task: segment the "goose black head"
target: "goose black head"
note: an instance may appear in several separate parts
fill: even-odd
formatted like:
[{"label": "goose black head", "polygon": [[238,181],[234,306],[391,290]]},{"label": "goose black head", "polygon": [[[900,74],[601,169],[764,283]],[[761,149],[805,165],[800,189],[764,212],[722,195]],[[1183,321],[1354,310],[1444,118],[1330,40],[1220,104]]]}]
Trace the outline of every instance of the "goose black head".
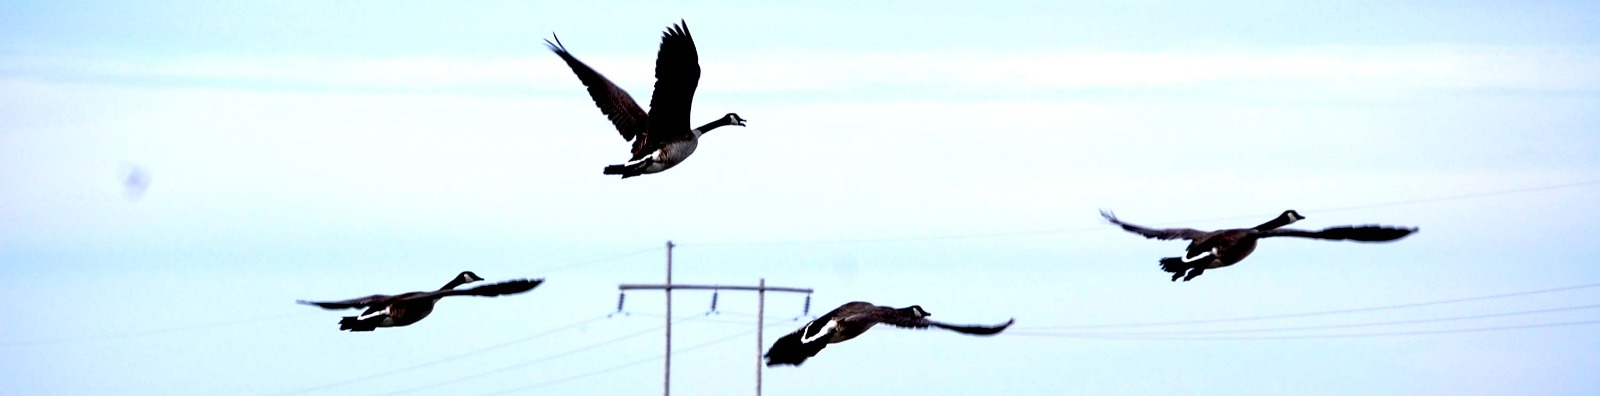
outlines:
[{"label": "goose black head", "polygon": [[1301,215],[1296,211],[1291,209],[1283,212],[1280,216],[1285,219],[1288,223],[1292,223],[1300,220],[1304,220],[1306,218]]},{"label": "goose black head", "polygon": [[726,122],[730,125],[745,126],[746,120],[742,118],[735,113],[728,113],[725,117]]},{"label": "goose black head", "polygon": [[468,283],[478,281],[482,281],[486,279],[480,277],[471,271],[464,271],[458,275],[458,280],[462,283]]},{"label": "goose black head", "polygon": [[927,312],[919,305],[915,305],[908,307],[899,309],[915,317],[921,318],[931,316],[931,313]]}]

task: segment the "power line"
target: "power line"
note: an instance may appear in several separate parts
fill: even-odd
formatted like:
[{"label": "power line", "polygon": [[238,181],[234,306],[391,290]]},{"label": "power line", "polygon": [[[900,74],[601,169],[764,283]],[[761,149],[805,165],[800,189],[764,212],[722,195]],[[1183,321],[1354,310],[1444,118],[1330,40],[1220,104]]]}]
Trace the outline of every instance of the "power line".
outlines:
[{"label": "power line", "polygon": [[1600,308],[1600,304],[1585,305],[1555,308],[1506,312],[1437,318],[1329,325],[1266,328],[1210,330],[1171,331],[1112,333],[1088,332],[1068,332],[1060,333],[1029,331],[1020,332],[1031,335],[1058,334],[1151,336],[1176,335],[1251,333],[1286,331],[1324,330],[1362,327],[1387,326],[1406,324],[1432,323],[1515,316],[1519,316]]},{"label": "power line", "polygon": [[536,334],[489,346],[447,357],[397,369],[385,371],[364,376],[286,392],[272,394],[272,396],[278,396],[299,394],[351,384],[418,369],[460,359],[466,357],[555,334],[570,329],[586,325],[607,318],[603,315],[598,317],[574,323]]},{"label": "power line", "polygon": [[[288,317],[316,314],[315,311],[302,310],[293,312],[190,325],[116,333],[30,340],[0,341],[0,347],[23,346],[39,345],[127,338],[156,335],[160,334],[241,325]],[[600,258],[584,260],[543,270],[544,273],[561,271],[584,266],[626,258],[660,249],[652,247]]]},{"label": "power line", "polygon": [[[1536,192],[1581,187],[1595,185],[1600,185],[1600,180],[1590,180],[1577,182],[1507,190],[1502,190],[1437,197],[1385,202],[1357,205],[1302,209],[1308,212],[1334,212],[1387,207],[1411,205],[1479,198],[1495,196]],[[1154,222],[1150,225],[1167,225],[1256,219],[1278,215],[1278,213],[1260,213],[1256,214],[1162,222]]]},{"label": "power line", "polygon": [[[748,321],[725,320],[719,319],[714,319],[710,317],[703,317],[696,322],[701,322],[721,324],[740,325],[749,326],[754,320],[755,315],[751,314],[749,315],[742,315],[749,317]],[[665,316],[658,313],[649,313],[631,312],[632,315],[657,318],[661,318]],[[799,317],[787,321],[789,322],[794,322],[799,320]],[[724,315],[727,313],[719,313],[718,315]]]},{"label": "power line", "polygon": [[115,333],[46,339],[24,340],[0,342],[0,347],[13,346],[24,346],[117,339],[147,336],[184,331],[232,326],[260,322],[280,318],[307,315],[315,313],[311,311],[297,311],[270,315],[224,321],[164,328]]},{"label": "power line", "polygon": [[1323,212],[1340,211],[1420,204],[1495,196],[1562,189],[1596,185],[1600,185],[1600,179],[1568,183],[1525,188],[1493,191],[1441,197],[1427,198],[1360,205],[1314,209]]},{"label": "power line", "polygon": [[[625,340],[650,334],[665,327],[665,325],[660,325],[648,329],[562,352],[486,371],[432,383],[422,386],[379,394],[379,396],[401,394],[436,388],[461,382],[471,379],[478,378],[540,363],[590,350]],[[696,316],[673,321],[677,323],[699,319]]]},{"label": "power line", "polygon": [[557,272],[609,261],[617,260],[659,250],[661,248],[652,247],[601,258],[587,260],[541,270],[541,273]]},{"label": "power line", "polygon": [[[832,244],[883,243],[1011,237],[1081,233],[1115,229],[1110,227],[1098,226],[999,232],[895,237],[799,240],[751,241],[734,241],[695,243],[691,242],[688,246],[729,246],[774,245]],[[1301,209],[1308,212],[1328,212],[1423,204],[1488,197],[1600,185],[1600,179],[1551,185],[1473,193],[1407,200],[1391,201],[1349,206]],[[1252,219],[1277,215],[1277,212],[1268,214],[1255,214],[1164,222],[1154,222],[1150,225],[1163,225]]]},{"label": "power line", "polygon": [[797,240],[771,241],[746,241],[691,243],[687,246],[695,247],[770,245],[836,244],[877,243],[910,242],[1010,237],[1078,233],[1108,230],[1107,227],[1098,226],[1094,227],[1062,228],[1022,231],[921,236],[897,237],[886,237],[843,239]]},{"label": "power line", "polygon": [[1334,310],[1268,315],[1199,320],[1153,322],[1146,322],[1115,324],[1052,326],[1024,328],[1018,328],[1017,330],[1055,330],[1109,328],[1151,327],[1250,321],[1343,314],[1408,308],[1514,297],[1576,290],[1600,287],[1600,282],[1580,285],[1556,288],[1491,295],[1424,302],[1382,306]]},{"label": "power line", "polygon": [[1061,334],[1020,332],[1007,334],[1018,336],[1065,338],[1089,338],[1143,340],[1265,340],[1298,339],[1356,338],[1467,333],[1574,326],[1600,324],[1600,319],[1591,320],[1488,327],[1435,330],[1386,332],[1335,334],[1305,335],[1265,336],[1174,336],[1153,335],[1149,336],[1106,334]]},{"label": "power line", "polygon": [[[480,395],[484,396],[499,395],[523,391],[543,387],[573,380],[616,371],[626,368],[653,362],[664,358],[660,356],[652,356],[593,371],[534,384]],[[734,340],[754,333],[758,330],[747,330],[729,336],[673,351],[674,354],[684,354],[713,345]],[[762,328],[775,327],[784,323],[773,323]]]}]

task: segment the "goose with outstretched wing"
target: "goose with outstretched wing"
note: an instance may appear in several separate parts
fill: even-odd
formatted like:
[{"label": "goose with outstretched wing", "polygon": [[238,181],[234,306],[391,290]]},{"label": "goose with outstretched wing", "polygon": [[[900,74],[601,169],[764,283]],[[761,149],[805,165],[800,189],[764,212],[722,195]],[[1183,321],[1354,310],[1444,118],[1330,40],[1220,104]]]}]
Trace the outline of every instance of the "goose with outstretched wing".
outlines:
[{"label": "goose with outstretched wing", "polygon": [[701,73],[696,47],[684,21],[679,24],[669,27],[663,35],[657,58],[655,73],[657,81],[648,112],[641,108],[627,92],[576,58],[553,36],[554,41],[546,40],[547,47],[563,59],[587,88],[589,94],[602,113],[607,116],[624,139],[632,142],[630,163],[606,166],[602,173],[626,178],[665,171],[681,163],[696,150],[701,136],[716,128],[729,125],[744,126],[746,121],[733,112],[697,128],[690,128],[690,109]]},{"label": "goose with outstretched wing", "polygon": [[879,323],[910,329],[940,328],[966,334],[979,335],[991,335],[999,333],[1014,323],[1014,319],[995,326],[973,325],[953,325],[927,319],[931,314],[918,305],[901,308],[896,308],[857,301],[845,304],[809,322],[797,330],[776,340],[765,355],[767,366],[788,365],[799,365],[809,358],[814,356],[828,345],[853,339]]},{"label": "goose with outstretched wing", "polygon": [[395,295],[374,295],[338,301],[296,301],[302,304],[312,305],[331,310],[340,309],[367,308],[361,315],[345,317],[340,321],[340,329],[356,332],[373,330],[378,327],[399,327],[416,323],[429,315],[439,299],[449,296],[477,296],[490,297],[527,292],[542,283],[543,279],[521,279],[501,282],[465,289],[457,289],[460,285],[485,280],[471,271],[463,271],[438,290],[411,292]]},{"label": "goose with outstretched wing", "polygon": [[1230,229],[1207,231],[1185,228],[1154,229],[1123,222],[1110,212],[1102,210],[1101,214],[1108,221],[1127,231],[1153,239],[1167,240],[1180,239],[1191,241],[1183,256],[1163,258],[1160,262],[1162,269],[1173,274],[1171,280],[1176,281],[1181,278],[1188,281],[1202,274],[1205,270],[1229,266],[1242,261],[1254,251],[1259,239],[1275,237],[1296,237],[1329,240],[1347,240],[1365,242],[1384,242],[1397,240],[1416,232],[1418,228],[1413,228],[1373,225],[1331,227],[1315,231],[1280,228],[1306,218],[1293,210],[1286,210],[1274,219],[1251,228]]}]

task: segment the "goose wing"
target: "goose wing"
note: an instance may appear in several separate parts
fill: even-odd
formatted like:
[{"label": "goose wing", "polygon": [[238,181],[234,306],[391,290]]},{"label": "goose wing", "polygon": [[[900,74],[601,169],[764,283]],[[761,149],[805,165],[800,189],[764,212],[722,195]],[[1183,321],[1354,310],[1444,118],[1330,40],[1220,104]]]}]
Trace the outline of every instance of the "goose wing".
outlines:
[{"label": "goose wing", "polygon": [[1100,212],[1105,219],[1127,231],[1142,235],[1148,238],[1164,240],[1179,239],[1193,240],[1206,236],[1209,232],[1186,228],[1156,229],[1144,227],[1120,221],[1112,212],[1103,210]]},{"label": "goose wing", "polygon": [[907,314],[889,307],[880,307],[872,311],[854,315],[848,320],[869,320],[897,327],[915,329],[924,329],[930,327],[935,327],[967,334],[982,335],[990,335],[999,333],[1014,323],[1014,318],[1002,324],[992,326],[978,325],[953,325]]},{"label": "goose wing", "polygon": [[586,87],[593,101],[615,126],[625,140],[634,141],[634,150],[636,153],[643,139],[635,139],[647,134],[649,116],[626,91],[617,86],[605,77],[571,55],[555,37],[555,42],[546,39],[547,47],[563,59]]},{"label": "goose wing", "polygon": [[356,308],[383,305],[385,305],[396,300],[396,296],[376,294],[368,296],[338,301],[324,301],[320,302],[316,301],[297,300],[296,302],[301,304],[312,305],[331,310]]},{"label": "goose wing", "polygon": [[643,144],[635,144],[632,160],[639,160],[672,142],[690,139],[690,112],[694,94],[701,74],[696,47],[685,22],[680,20],[679,24],[669,27],[663,34],[656,65],[656,84],[650,104],[649,125]]},{"label": "goose wing", "polygon": [[526,292],[542,284],[543,279],[520,279],[490,284],[464,289],[451,289],[417,293],[405,296],[404,300],[411,300],[429,298],[439,298],[447,296],[475,296],[492,297]]},{"label": "goose wing", "polygon": [[1349,240],[1367,242],[1379,242],[1396,240],[1407,236],[1417,231],[1417,228],[1412,228],[1370,225],[1361,226],[1343,226],[1331,227],[1316,231],[1292,229],[1280,229],[1260,232],[1258,236],[1262,238],[1271,237],[1298,237],[1331,240]]},{"label": "goose wing", "polygon": [[1004,323],[992,326],[976,325],[953,325],[935,321],[926,321],[933,326],[966,334],[981,335],[991,335],[999,333],[1007,328],[1014,323],[1014,318]]},{"label": "goose wing", "polygon": [[[810,322],[793,332],[777,339],[764,355],[768,367],[787,364],[798,366],[807,359],[816,355],[829,344],[829,338],[819,336],[826,333],[828,318],[820,318]],[[810,342],[805,341],[809,338]]]}]

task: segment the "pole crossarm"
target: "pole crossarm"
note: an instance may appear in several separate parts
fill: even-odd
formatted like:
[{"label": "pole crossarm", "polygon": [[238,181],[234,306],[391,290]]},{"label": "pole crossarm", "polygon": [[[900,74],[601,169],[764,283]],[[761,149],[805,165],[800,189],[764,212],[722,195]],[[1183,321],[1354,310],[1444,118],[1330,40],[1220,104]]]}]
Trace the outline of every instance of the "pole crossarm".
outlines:
[{"label": "pole crossarm", "polygon": [[[806,309],[809,313],[811,295],[814,291],[810,288],[767,286],[764,278],[755,286],[743,285],[697,284],[681,284],[671,283],[670,273],[666,284],[620,284],[618,311],[622,311],[622,300],[620,296],[631,290],[664,290],[667,296],[667,353],[666,358],[668,363],[665,369],[664,394],[670,395],[670,360],[671,302],[670,298],[672,290],[711,290],[715,291],[726,290],[754,291],[758,293],[758,310],[756,328],[756,356],[755,360],[756,376],[756,395],[760,396],[762,392],[763,349],[764,345],[763,341],[765,309],[765,292],[785,292],[806,294]],[[713,295],[713,312],[717,301]],[[669,272],[671,262],[669,257]]]},{"label": "pole crossarm", "polygon": [[696,285],[674,284],[670,285],[660,284],[621,284],[618,289],[622,291],[633,290],[661,290],[665,289],[686,290],[734,290],[757,291],[782,292],[805,293],[810,294],[814,292],[813,289],[805,288],[762,286],[720,285]]},{"label": "pole crossarm", "polygon": [[[767,287],[765,278],[761,278],[757,286],[725,285],[685,285],[675,284],[672,280],[672,252],[675,245],[670,240],[666,242],[666,278],[664,284],[619,284],[618,314],[622,312],[625,292],[629,290],[663,290],[665,295],[665,343],[663,379],[663,396],[670,396],[672,340],[672,293],[673,289],[698,290],[735,290],[756,291],[758,295],[758,308],[756,332],[756,395],[760,396],[762,388],[762,357],[765,295],[766,291],[801,293],[806,293],[806,312],[809,312],[812,289],[808,288],[778,287]],[[713,294],[712,311],[715,312],[717,294]]]}]

